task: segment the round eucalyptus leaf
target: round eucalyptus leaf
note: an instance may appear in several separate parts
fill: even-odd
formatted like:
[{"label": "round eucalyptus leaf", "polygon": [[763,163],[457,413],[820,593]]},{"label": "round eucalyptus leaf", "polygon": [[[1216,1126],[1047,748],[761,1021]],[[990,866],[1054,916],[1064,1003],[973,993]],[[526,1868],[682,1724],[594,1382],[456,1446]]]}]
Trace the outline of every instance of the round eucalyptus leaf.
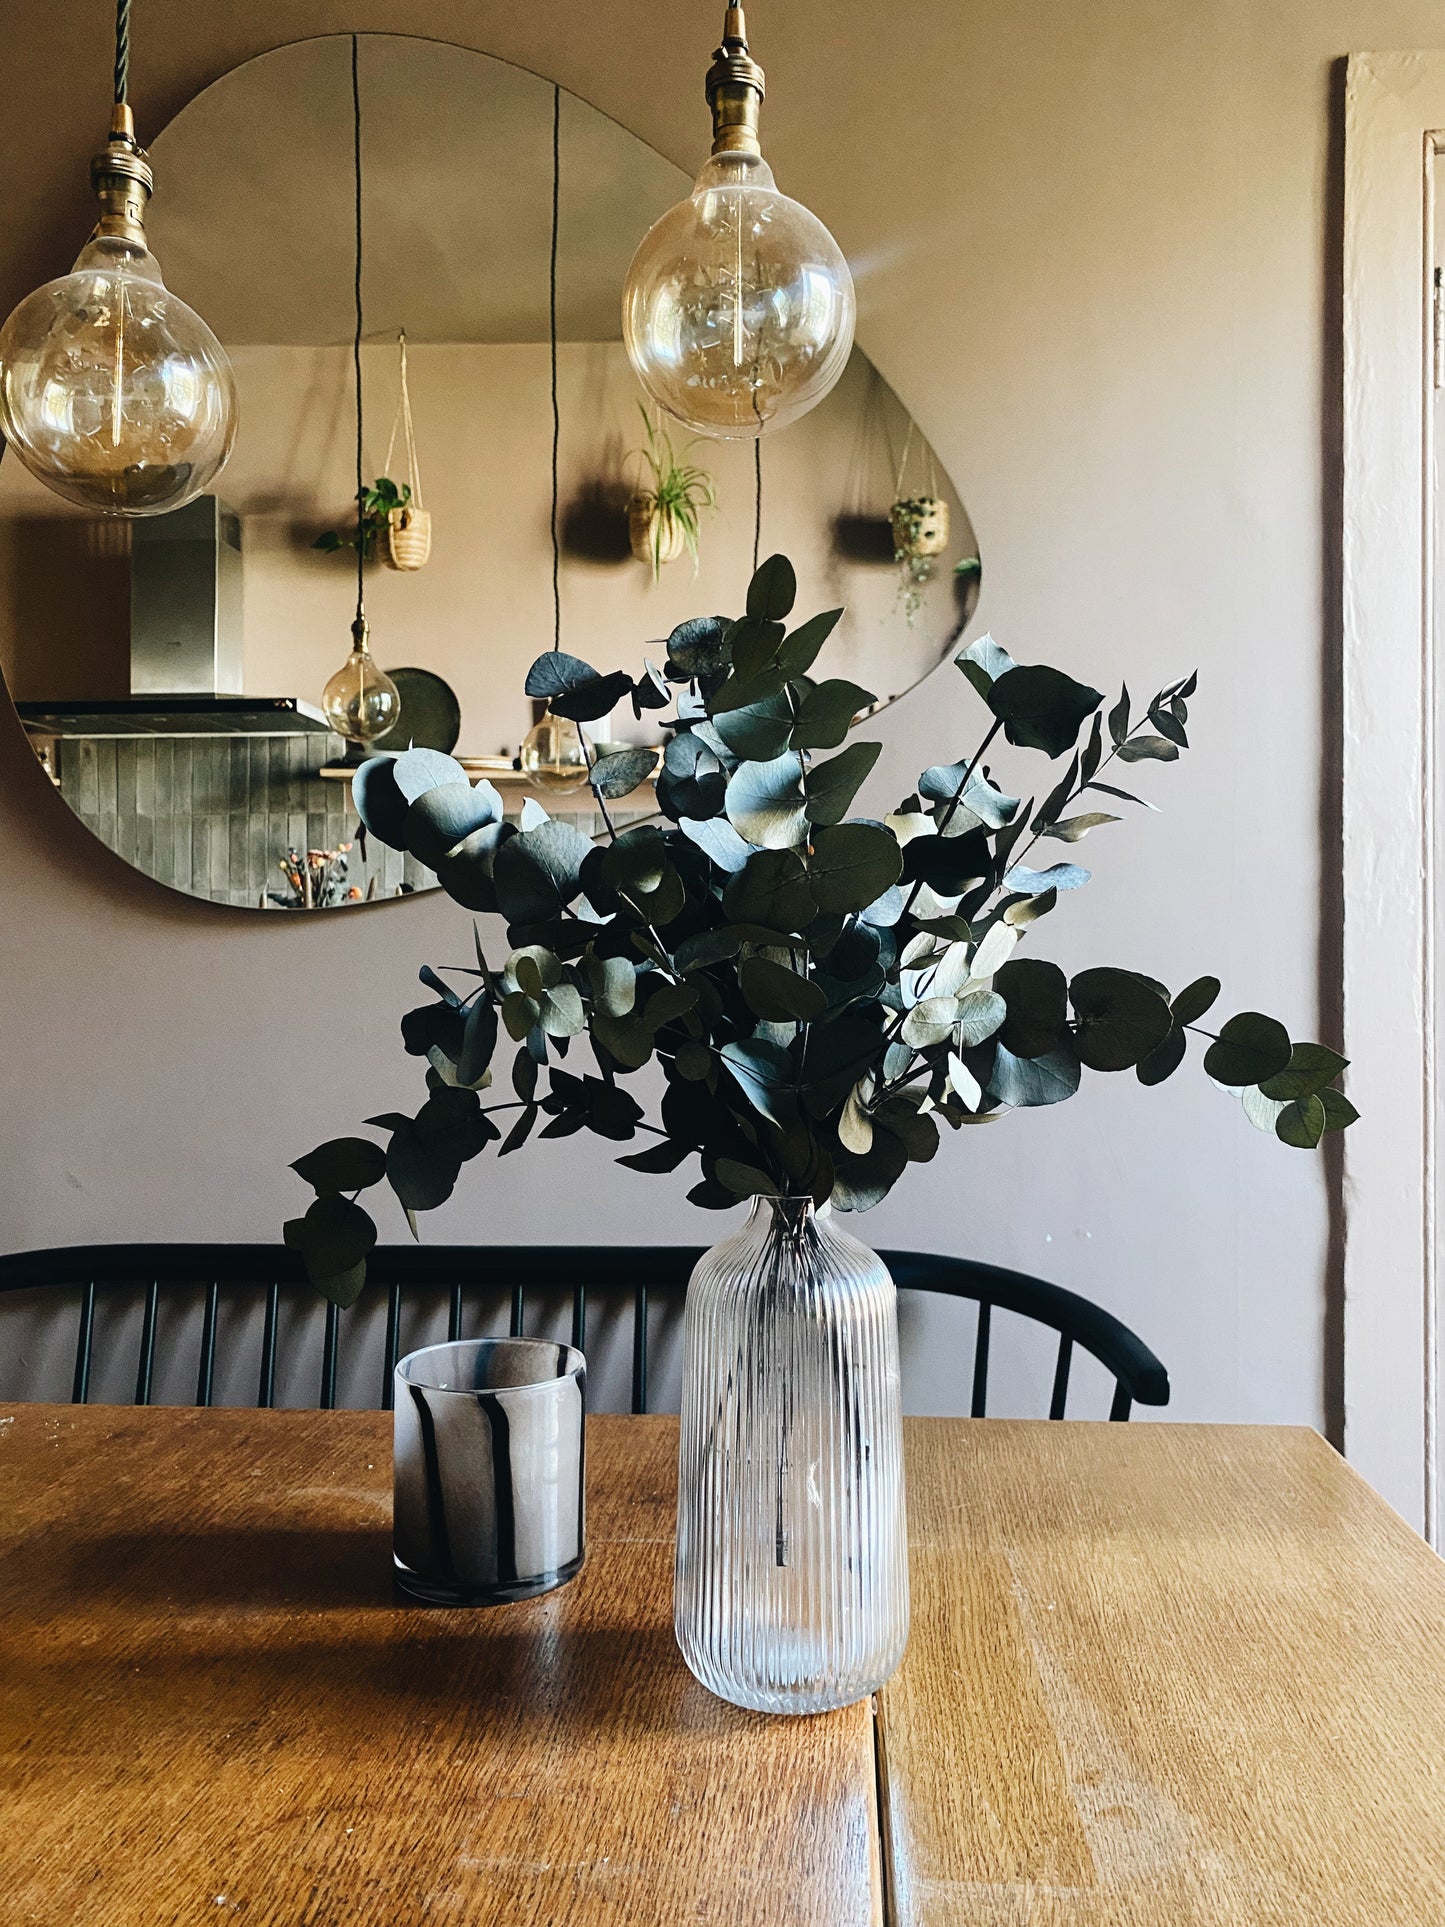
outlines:
[{"label": "round eucalyptus leaf", "polygon": [[1223,1085],[1236,1087],[1264,1082],[1286,1069],[1291,1059],[1292,1047],[1288,1033],[1282,1024],[1258,1012],[1243,1012],[1229,1019],[1205,1054],[1204,1067],[1207,1074]]},{"label": "round eucalyptus leaf", "polygon": [[474,787],[466,782],[442,784],[422,793],[406,810],[405,825],[406,848],[431,868],[473,832],[500,822],[504,813],[500,797],[490,782]]},{"label": "round eucalyptus leaf", "polygon": [[1079,1021],[1075,1042],[1081,1061],[1092,1070],[1107,1072],[1132,1068],[1164,1042],[1173,1026],[1169,1006],[1157,990],[1134,973],[1105,967],[1081,972],[1069,983],[1070,998]]},{"label": "round eucalyptus leaf", "polygon": [[398,789],[409,805],[427,791],[445,784],[469,784],[469,779],[463,766],[445,753],[425,748],[413,748],[398,754],[392,761],[392,775]]},{"label": "round eucalyptus leaf", "polygon": [[1003,722],[1007,740],[1016,746],[1038,749],[1054,758],[1065,754],[1075,746],[1083,720],[1104,701],[1101,693],[1046,665],[1012,667],[994,680],[986,698],[995,716]]},{"label": "round eucalyptus leaf", "polygon": [[819,910],[847,914],[867,909],[897,881],[902,869],[902,853],[895,837],[879,824],[846,823],[816,830],[808,869],[811,888]]},{"label": "round eucalyptus leaf", "polygon": [[786,934],[800,932],[813,920],[818,908],[804,860],[795,850],[760,850],[748,858],[742,869],[729,879],[723,894],[723,909],[732,923],[754,925]]},{"label": "round eucalyptus leaf", "polygon": [[1176,1027],[1171,1029],[1162,1042],[1140,1060],[1136,1067],[1136,1076],[1142,1085],[1153,1086],[1163,1082],[1176,1070],[1186,1054],[1187,1040],[1185,1030]]},{"label": "round eucalyptus leaf", "polygon": [[389,755],[371,757],[357,769],[352,779],[352,797],[359,817],[367,832],[389,847],[398,850],[406,849],[406,818],[409,802],[396,783],[394,768],[396,757]]},{"label": "round eucalyptus leaf", "polygon": [[449,1155],[435,1153],[428,1145],[413,1123],[399,1128],[392,1136],[387,1153],[387,1179],[401,1204],[409,1211],[429,1210],[438,1207],[450,1197],[459,1174],[459,1163]]},{"label": "round eucalyptus leaf", "polygon": [[1312,1150],[1317,1146],[1326,1126],[1325,1108],[1319,1096],[1312,1094],[1285,1104],[1275,1123],[1275,1134],[1284,1143],[1294,1148]]},{"label": "round eucalyptus leaf", "polygon": [[1205,975],[1191,983],[1172,1000],[1171,1009],[1175,1025],[1182,1026],[1196,1023],[1212,1006],[1219,996],[1221,987],[1218,978]]},{"label": "round eucalyptus leaf", "polygon": [[728,817],[740,834],[754,844],[775,850],[794,848],[804,840],[808,825],[802,785],[803,766],[797,754],[785,753],[765,762],[745,762],[739,765],[727,784],[726,805]]},{"label": "round eucalyptus leaf", "polygon": [[1045,959],[1015,957],[1000,968],[993,978],[994,991],[1002,997],[1008,1014],[998,1034],[1000,1042],[1016,1056],[1032,1060],[1068,1046],[1067,983],[1062,969]]},{"label": "round eucalyptus leaf", "polygon": [[787,967],[760,956],[750,956],[739,967],[739,983],[743,996],[754,1013],[767,1021],[811,1023],[823,1014],[828,1002],[826,994],[817,984],[802,977]]},{"label": "round eucalyptus leaf", "polygon": [[781,621],[791,612],[797,593],[796,575],[790,560],[781,554],[774,554],[763,561],[753,575],[747,592],[746,605],[748,617]]}]

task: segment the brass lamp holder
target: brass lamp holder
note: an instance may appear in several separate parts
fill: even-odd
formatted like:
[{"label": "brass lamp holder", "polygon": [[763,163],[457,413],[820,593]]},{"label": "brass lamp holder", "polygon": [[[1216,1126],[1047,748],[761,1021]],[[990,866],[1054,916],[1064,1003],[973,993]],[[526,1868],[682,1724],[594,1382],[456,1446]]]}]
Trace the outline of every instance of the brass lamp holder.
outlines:
[{"label": "brass lamp holder", "polygon": [[749,55],[743,6],[727,7],[723,38],[706,79],[706,96],[712,113],[714,134],[712,156],[739,152],[760,158],[759,111],[765,92],[764,70]]},{"label": "brass lamp holder", "polygon": [[142,251],[148,248],[143,218],[153,187],[153,175],[147,154],[136,142],[132,112],[125,102],[117,102],[113,111],[110,136],[104,151],[93,158],[90,165],[91,183],[102,212],[91,238],[116,238]]},{"label": "brass lamp holder", "polygon": [[369,623],[365,616],[359,614],[351,626],[354,653],[369,654]]}]

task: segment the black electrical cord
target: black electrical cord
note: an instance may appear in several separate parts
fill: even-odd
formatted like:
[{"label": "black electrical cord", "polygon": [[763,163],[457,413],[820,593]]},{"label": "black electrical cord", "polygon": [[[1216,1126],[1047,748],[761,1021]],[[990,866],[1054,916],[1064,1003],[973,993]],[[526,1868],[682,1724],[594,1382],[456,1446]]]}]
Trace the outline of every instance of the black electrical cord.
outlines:
[{"label": "black electrical cord", "polygon": [[756,574],[759,565],[762,510],[762,483],[761,438],[754,438],[755,502],[754,537],[753,542],[753,573]]},{"label": "black electrical cord", "polygon": [[131,0],[117,0],[115,43],[114,84],[114,98],[117,105],[127,101],[130,45],[129,34]]},{"label": "black electrical cord", "polygon": [[552,421],[551,478],[551,513],[552,581],[554,612],[554,651],[559,650],[561,633],[560,556],[558,517],[560,423],[558,387],[557,275],[560,189],[560,87],[554,84],[552,143],[552,191],[549,280],[550,382]]},{"label": "black electrical cord", "polygon": [[355,33],[351,37],[351,76],[353,109],[355,220],[353,365],[355,396],[355,474],[357,513],[356,540],[357,576],[356,622],[360,625],[365,619],[364,596],[365,499],[363,471],[363,405],[361,351],[363,322],[362,289],[363,258],[362,131],[359,77],[359,38]]}]

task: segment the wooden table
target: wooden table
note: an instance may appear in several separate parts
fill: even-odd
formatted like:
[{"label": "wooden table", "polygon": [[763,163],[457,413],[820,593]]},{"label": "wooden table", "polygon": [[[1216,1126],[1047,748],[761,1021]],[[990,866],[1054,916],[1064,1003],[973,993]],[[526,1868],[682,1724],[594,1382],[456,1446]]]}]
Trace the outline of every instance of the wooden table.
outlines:
[{"label": "wooden table", "polygon": [[578,1582],[550,1598],[482,1613],[401,1608],[389,1578],[389,1421],[381,1415],[27,1407],[0,1413],[0,1918],[13,1927],[153,1927],[235,1918],[251,1927],[445,1927],[694,1922],[907,1927],[1439,1926],[1445,1919],[1445,1569],[1312,1433],[1278,1429],[911,1421],[908,1432],[915,1627],[905,1664],[874,1706],[805,1721],[770,1720],[723,1706],[690,1680],[672,1644],[669,1598],[676,1428],[670,1419],[594,1419],[589,1426],[589,1561]]}]

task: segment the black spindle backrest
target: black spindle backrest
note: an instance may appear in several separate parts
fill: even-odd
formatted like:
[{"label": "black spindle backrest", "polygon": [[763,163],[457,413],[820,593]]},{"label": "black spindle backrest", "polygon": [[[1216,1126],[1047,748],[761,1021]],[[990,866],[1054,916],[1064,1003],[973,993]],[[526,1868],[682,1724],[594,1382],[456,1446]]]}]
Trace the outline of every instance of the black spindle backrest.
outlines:
[{"label": "black spindle backrest", "polygon": [[[385,1290],[387,1307],[380,1406],[390,1410],[406,1293],[448,1290],[448,1338],[463,1336],[469,1288],[495,1301],[500,1289],[509,1297],[509,1328],[514,1336],[524,1332],[528,1294],[571,1294],[571,1342],[586,1348],[588,1291],[632,1300],[631,1410],[646,1413],[649,1399],[649,1297],[680,1302],[702,1247],[381,1246],[369,1260],[370,1291]],[[86,1403],[92,1379],[97,1291],[145,1288],[134,1403],[151,1403],[163,1287],[205,1288],[195,1404],[211,1406],[215,1390],[217,1333],[223,1286],[265,1286],[258,1408],[275,1403],[281,1287],[305,1285],[298,1255],[282,1245],[175,1245],[81,1246],[0,1257],[0,1293],[44,1286],[81,1286],[71,1400]],[[1162,1406],[1169,1398],[1168,1374],[1153,1353],[1120,1321],[1083,1298],[1040,1280],[977,1261],[898,1251],[880,1253],[901,1290],[921,1290],[977,1301],[978,1317],[972,1366],[971,1413],[985,1416],[994,1310],[1002,1309],[1059,1332],[1048,1417],[1064,1418],[1074,1348],[1081,1347],[1104,1365],[1116,1380],[1109,1419],[1126,1420],[1135,1401]],[[336,1406],[341,1314],[326,1306],[317,1407]]]}]

